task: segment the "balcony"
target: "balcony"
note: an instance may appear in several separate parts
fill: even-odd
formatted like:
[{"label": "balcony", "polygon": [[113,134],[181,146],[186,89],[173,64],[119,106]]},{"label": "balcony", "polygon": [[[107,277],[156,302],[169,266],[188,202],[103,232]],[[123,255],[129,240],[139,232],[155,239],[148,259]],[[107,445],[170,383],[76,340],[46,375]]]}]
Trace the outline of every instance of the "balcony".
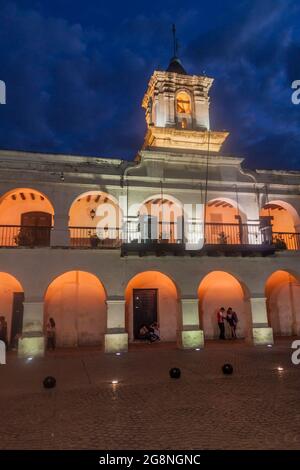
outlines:
[{"label": "balcony", "polygon": [[272,232],[272,240],[276,250],[300,250],[300,233],[278,232]]},{"label": "balcony", "polygon": [[121,228],[109,228],[100,230],[95,227],[76,227],[72,226],[69,227],[70,241],[70,247],[75,248],[112,249],[117,249],[121,247]]},{"label": "balcony", "polygon": [[[135,253],[141,256],[148,254],[155,254],[159,256],[166,254],[183,255],[188,253],[192,256],[200,256],[205,255],[216,256],[220,255],[265,256],[274,253],[275,249],[272,238],[272,234],[260,229],[259,224],[239,224],[205,223],[205,232],[204,234],[202,224],[191,223],[185,226],[185,231],[184,236],[180,236],[176,233],[182,233],[182,229],[177,230],[178,228],[176,223],[160,223],[158,230],[159,234],[156,240],[153,236],[143,240],[138,228],[138,223],[135,227],[130,223],[128,232],[125,238],[128,241],[122,244],[122,255],[124,256],[130,253]],[[169,236],[163,236],[164,233],[169,234]]]},{"label": "balcony", "polygon": [[0,246],[5,247],[45,247],[50,246],[50,241],[51,227],[49,226],[42,227],[42,226],[36,227],[38,226],[4,225],[0,225]]},{"label": "balcony", "polygon": [[[300,233],[284,232],[272,232],[272,226],[260,228],[259,224],[239,224],[205,223],[205,235],[202,224],[191,223],[186,226],[184,237],[181,230],[178,231],[177,223],[158,223],[157,233],[144,235],[140,229],[139,223],[130,221],[124,229],[118,228],[108,228],[99,230],[95,227],[87,227],[73,226],[69,227],[70,247],[80,249],[120,249],[123,256],[133,252],[141,256],[149,254],[160,256],[166,254],[183,255],[188,253],[197,256],[206,255],[213,256],[224,255],[268,255],[278,251],[287,250],[291,251],[300,250]],[[14,225],[0,225],[0,247],[16,248],[21,247],[49,247],[52,227],[47,226],[43,227]],[[199,247],[192,247],[199,242]]]}]

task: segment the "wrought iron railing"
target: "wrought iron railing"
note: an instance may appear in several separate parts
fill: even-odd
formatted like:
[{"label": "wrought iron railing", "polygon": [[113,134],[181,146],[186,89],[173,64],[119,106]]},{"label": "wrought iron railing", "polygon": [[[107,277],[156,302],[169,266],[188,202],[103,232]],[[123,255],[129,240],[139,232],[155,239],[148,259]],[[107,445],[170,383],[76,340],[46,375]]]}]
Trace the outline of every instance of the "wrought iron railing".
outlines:
[{"label": "wrought iron railing", "polygon": [[205,244],[238,245],[259,245],[263,243],[263,239],[262,234],[260,228],[258,224],[247,224],[215,223],[205,223]]},{"label": "wrought iron railing", "polygon": [[[140,224],[136,221],[131,220],[122,228],[110,228],[98,229],[94,227],[69,227],[70,241],[70,246],[76,248],[120,248],[123,243],[133,243],[152,242],[160,244],[197,243],[204,238],[204,245],[274,245],[277,250],[300,250],[300,233],[278,232],[272,232],[271,226],[263,229],[257,224],[237,224],[205,223],[205,232],[202,224],[191,223],[186,225],[184,233],[181,225],[176,222],[160,222],[151,235],[150,231],[147,238],[141,233]],[[41,227],[14,225],[0,225],[0,247],[29,247],[50,246],[50,238],[52,227]]]},{"label": "wrought iron railing", "polygon": [[168,243],[199,243],[204,237],[204,243],[211,245],[220,244],[237,245],[241,244],[246,245],[258,245],[263,243],[264,239],[258,224],[235,224],[205,223],[205,234],[203,224],[199,223],[198,224],[192,223],[186,224],[184,228],[179,224],[175,222],[165,223],[159,223],[152,230],[152,235],[150,229],[146,236],[143,237],[140,229],[140,224],[136,221],[130,221],[127,226],[127,232],[123,238],[129,242],[140,242],[144,240]]},{"label": "wrought iron railing", "polygon": [[276,249],[283,250],[300,250],[300,233],[278,232],[272,232],[272,237],[273,245],[274,243]]},{"label": "wrought iron railing", "polygon": [[121,246],[121,228],[108,228],[100,229],[96,227],[76,227],[72,226],[69,227],[70,239],[70,246],[74,248],[101,248],[105,249],[118,248]]},{"label": "wrought iron railing", "polygon": [[50,246],[50,241],[51,227],[22,226],[20,225],[0,225],[0,246],[5,247],[29,247]]}]

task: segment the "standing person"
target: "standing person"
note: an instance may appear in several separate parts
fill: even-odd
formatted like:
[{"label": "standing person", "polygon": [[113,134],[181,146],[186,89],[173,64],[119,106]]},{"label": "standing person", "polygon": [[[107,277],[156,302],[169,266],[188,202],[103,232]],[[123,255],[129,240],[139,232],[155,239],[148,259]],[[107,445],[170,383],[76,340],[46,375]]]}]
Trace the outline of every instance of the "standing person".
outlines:
[{"label": "standing person", "polygon": [[48,322],[46,328],[47,344],[47,348],[48,350],[52,349],[54,352],[56,345],[56,327],[54,319],[51,317]]},{"label": "standing person", "polygon": [[230,326],[231,331],[231,335],[233,339],[236,339],[236,329],[238,321],[237,315],[235,311],[230,307],[229,307],[227,311],[227,314],[226,319]]},{"label": "standing person", "polygon": [[0,340],[1,340],[5,343],[6,347],[8,346],[7,329],[7,323],[4,316],[0,316]]},{"label": "standing person", "polygon": [[218,310],[217,315],[217,320],[220,332],[219,339],[225,340],[225,326],[224,321],[226,317],[225,313],[225,309],[226,308],[222,307]]},{"label": "standing person", "polygon": [[234,338],[234,326],[233,315],[233,311],[231,307],[230,306],[227,310],[227,312],[226,319],[230,327],[231,335],[232,338]]},{"label": "standing person", "polygon": [[237,338],[236,331],[237,327],[238,319],[237,313],[234,311],[232,312],[233,328],[233,338],[235,339]]}]

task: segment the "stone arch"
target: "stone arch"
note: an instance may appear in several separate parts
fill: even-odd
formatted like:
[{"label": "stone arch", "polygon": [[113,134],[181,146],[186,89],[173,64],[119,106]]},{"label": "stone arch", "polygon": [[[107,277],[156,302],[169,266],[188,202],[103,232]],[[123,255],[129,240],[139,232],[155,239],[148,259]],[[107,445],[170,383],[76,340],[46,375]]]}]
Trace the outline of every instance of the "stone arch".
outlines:
[{"label": "stone arch", "polygon": [[113,196],[103,191],[89,191],[78,195],[71,205],[69,211],[69,228],[70,232],[71,246],[77,246],[86,247],[92,246],[95,239],[97,245],[110,247],[119,246],[122,236],[123,213],[118,200]]},{"label": "stone arch", "polygon": [[27,188],[14,188],[4,194],[0,199],[0,246],[46,246],[50,244],[50,232],[53,225],[54,211],[53,205],[47,196],[37,189]]},{"label": "stone arch", "polygon": [[193,99],[192,95],[189,90],[188,90],[184,88],[181,88],[176,91],[175,100],[175,111],[177,115],[180,114],[192,114],[193,110]]},{"label": "stone arch", "polygon": [[247,227],[247,218],[246,213],[243,208],[232,199],[225,197],[218,197],[220,198],[215,198],[208,201],[205,208],[205,238],[207,244],[214,244],[225,243],[232,244],[249,243],[253,241],[250,239]]},{"label": "stone arch", "polygon": [[8,343],[17,348],[17,341],[22,332],[23,310],[24,291],[22,286],[18,279],[12,275],[6,272],[0,272],[0,316],[4,316],[7,324],[7,337]]},{"label": "stone arch", "polygon": [[260,218],[264,220],[266,224],[271,224],[272,230],[273,243],[278,244],[285,248],[293,250],[300,248],[300,238],[298,234],[300,231],[300,218],[298,213],[294,207],[290,203],[279,200],[272,200],[264,205],[260,211]]},{"label": "stone arch", "polygon": [[44,319],[45,325],[50,317],[54,318],[56,324],[57,340],[57,345],[61,347],[68,347],[94,345],[99,345],[103,343],[107,320],[106,292],[103,285],[95,275],[85,271],[74,271],[65,272],[54,279],[47,288],[44,299]]},{"label": "stone arch", "polygon": [[265,291],[268,319],[269,324],[272,328],[275,336],[285,336],[300,335],[300,277],[292,272],[283,270],[279,270],[272,273],[267,280],[265,286]]},{"label": "stone arch", "polygon": [[[174,281],[167,275],[158,271],[144,271],[135,275],[128,283],[125,290],[125,308],[126,328],[131,342],[138,338],[136,333],[143,324],[148,322],[143,317],[140,321],[138,309],[139,305],[134,306],[135,300],[135,295],[138,296],[139,294],[138,290],[141,290],[140,294],[144,295],[143,290],[156,290],[157,319],[160,329],[161,341],[172,342],[177,341],[178,333],[181,327],[181,312],[180,293]],[[141,297],[141,307],[143,300]],[[145,302],[148,301],[146,297]]]},{"label": "stone arch", "polygon": [[156,240],[161,240],[173,243],[182,239],[183,235],[184,207],[182,203],[176,198],[168,194],[157,194],[150,196],[137,206],[137,218],[136,222],[139,226],[139,236],[141,239],[150,238]]},{"label": "stone arch", "polygon": [[[219,337],[219,331],[217,321],[217,312],[219,308],[224,307],[226,312],[230,306],[237,313],[238,319],[237,334],[238,338],[250,338],[252,334],[252,320],[250,299],[250,295],[247,287],[234,275],[224,271],[212,271],[205,276],[201,281],[198,288],[199,310],[200,324],[206,339],[215,339]],[[226,336],[230,338],[230,329],[227,327]]]}]

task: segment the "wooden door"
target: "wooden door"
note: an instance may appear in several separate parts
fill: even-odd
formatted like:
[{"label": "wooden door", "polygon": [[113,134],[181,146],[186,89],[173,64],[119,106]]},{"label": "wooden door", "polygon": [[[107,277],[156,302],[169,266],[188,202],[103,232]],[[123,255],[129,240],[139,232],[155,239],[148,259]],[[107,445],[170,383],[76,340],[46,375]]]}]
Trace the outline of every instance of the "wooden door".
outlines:
[{"label": "wooden door", "polygon": [[142,325],[146,325],[148,328],[153,322],[157,321],[157,289],[133,289],[133,318],[134,338],[139,340],[139,331]]},{"label": "wooden door", "polygon": [[21,214],[21,235],[22,235],[21,239],[24,246],[50,246],[50,234],[52,223],[52,216],[50,213],[42,212],[29,212]]}]

